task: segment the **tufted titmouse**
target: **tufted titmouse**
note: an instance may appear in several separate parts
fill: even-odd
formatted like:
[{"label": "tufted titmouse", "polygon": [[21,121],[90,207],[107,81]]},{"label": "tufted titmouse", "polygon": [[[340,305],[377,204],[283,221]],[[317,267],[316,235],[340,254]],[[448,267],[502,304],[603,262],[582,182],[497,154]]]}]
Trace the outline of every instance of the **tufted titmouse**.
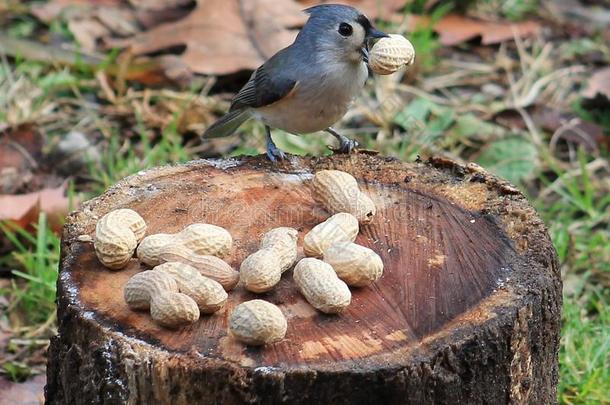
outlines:
[{"label": "tufted titmouse", "polygon": [[367,43],[369,39],[387,37],[387,34],[374,29],[367,17],[351,6],[323,4],[305,10],[310,16],[293,43],[275,54],[254,72],[247,83],[232,100],[229,112],[209,127],[203,135],[205,139],[231,135],[243,122],[252,117],[259,119],[265,124],[267,144],[267,154],[270,160],[285,159],[285,154],[273,143],[270,127],[278,128],[293,134],[309,133],[324,130],[340,140],[339,152],[348,153],[357,146],[356,142],[336,132],[331,126],[345,114],[352,100],[363,87],[368,75],[367,60]]}]

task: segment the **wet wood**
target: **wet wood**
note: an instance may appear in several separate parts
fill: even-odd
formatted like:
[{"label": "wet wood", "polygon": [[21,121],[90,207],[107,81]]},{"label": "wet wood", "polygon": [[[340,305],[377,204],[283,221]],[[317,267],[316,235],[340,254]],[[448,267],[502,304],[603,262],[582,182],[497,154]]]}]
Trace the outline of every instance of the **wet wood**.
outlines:
[{"label": "wet wood", "polygon": [[[58,314],[61,330],[50,346],[47,399],[48,403],[264,403],[365,403],[520,402],[547,403],[556,401],[557,359],[561,288],[555,253],[544,226],[522,195],[512,185],[496,179],[475,165],[465,167],[443,159],[410,164],[364,155],[314,159],[298,158],[274,167],[262,157],[220,161],[198,161],[182,166],[160,168],[129,177],[70,216],[63,235]],[[114,208],[129,207],[139,212],[148,224],[147,234],[178,231],[196,221],[224,226],[234,236],[235,248],[228,260],[234,267],[257,248],[262,233],[278,225],[298,228],[300,237],[328,216],[313,200],[306,185],[314,171],[331,167],[352,173],[375,202],[379,212],[371,224],[362,226],[357,242],[380,253],[386,267],[382,279],[370,288],[352,289],[352,304],[341,316],[320,315],[297,293],[290,270],[272,292],[256,296],[240,286],[230,293],[227,308],[176,332],[157,327],[147,314],[128,310],[121,291],[130,276],[145,268],[134,258],[123,272],[108,271],[97,261],[91,243],[79,242],[79,235],[92,235],[97,218]],[[233,307],[245,300],[261,297],[280,306],[289,321],[286,339],[262,348],[248,348],[227,336],[227,317]]]}]

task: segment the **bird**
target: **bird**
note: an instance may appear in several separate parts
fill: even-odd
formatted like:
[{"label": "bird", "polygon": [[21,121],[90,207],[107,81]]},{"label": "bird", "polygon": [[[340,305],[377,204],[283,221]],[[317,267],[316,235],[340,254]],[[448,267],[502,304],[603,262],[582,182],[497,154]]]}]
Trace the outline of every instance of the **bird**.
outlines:
[{"label": "bird", "polygon": [[271,162],[286,159],[286,154],[274,144],[271,134],[271,127],[297,135],[326,131],[339,141],[338,153],[349,153],[357,147],[358,143],[338,133],[332,126],[344,116],[353,100],[363,88],[368,75],[368,42],[377,38],[389,37],[386,33],[377,30],[366,16],[351,6],[335,4],[321,4],[304,10],[309,16],[293,43],[272,56],[253,72],[248,81],[233,98],[228,112],[207,128],[201,136],[205,139],[230,136],[248,119],[255,118],[264,124],[266,135],[266,153]]}]

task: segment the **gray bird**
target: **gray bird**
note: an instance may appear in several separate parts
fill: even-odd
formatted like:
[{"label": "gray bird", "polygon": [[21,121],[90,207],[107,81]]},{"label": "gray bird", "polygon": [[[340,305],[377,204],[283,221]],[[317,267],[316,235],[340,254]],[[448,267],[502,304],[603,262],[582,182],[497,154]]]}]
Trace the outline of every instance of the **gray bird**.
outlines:
[{"label": "gray bird", "polygon": [[228,113],[211,125],[203,134],[203,138],[213,138],[231,135],[251,116],[263,122],[266,130],[267,154],[270,160],[285,159],[285,154],[274,143],[271,136],[271,126],[293,134],[303,134],[324,130],[339,140],[339,152],[348,153],[357,146],[356,142],[336,132],[331,126],[344,116],[356,95],[361,91],[368,76],[367,44],[370,39],[389,36],[375,29],[366,16],[353,7],[343,5],[325,4],[305,9],[310,17],[292,44],[276,53],[253,73],[249,80],[233,99]]}]

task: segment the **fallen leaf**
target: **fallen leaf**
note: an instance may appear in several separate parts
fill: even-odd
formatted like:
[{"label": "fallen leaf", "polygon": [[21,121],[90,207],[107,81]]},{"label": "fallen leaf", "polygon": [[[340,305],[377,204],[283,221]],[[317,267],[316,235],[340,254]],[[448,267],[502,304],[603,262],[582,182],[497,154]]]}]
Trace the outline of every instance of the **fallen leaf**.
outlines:
[{"label": "fallen leaf", "polygon": [[[599,150],[600,146],[610,150],[610,137],[606,136],[602,127],[592,122],[585,121],[574,114],[569,112],[563,112],[553,108],[542,106],[534,106],[527,109],[529,115],[536,126],[554,135],[551,146],[554,150],[560,141],[571,143],[582,147],[589,152],[594,152]],[[494,115],[493,119],[499,124],[515,130],[523,130],[527,128],[525,123],[521,114],[515,110],[508,109]]]},{"label": "fallen leaf", "polygon": [[[159,15],[164,14],[167,9],[151,8],[140,9],[125,1],[75,0],[54,0],[45,4],[34,6],[31,11],[38,19],[48,23],[61,17],[67,21],[68,28],[83,50],[93,51],[98,48],[97,43],[112,36],[125,37],[134,35],[140,31],[138,16],[139,11],[143,11],[148,22],[159,21]],[[166,7],[170,7],[173,3],[169,1]],[[147,6],[146,2],[141,2],[143,7]]]},{"label": "fallen leaf", "polygon": [[0,377],[0,405],[12,405],[16,404],[23,405],[38,405],[44,402],[44,387],[46,383],[46,375],[40,374],[21,383],[12,382],[3,377]]},{"label": "fallen leaf", "polygon": [[124,8],[114,7],[100,7],[95,14],[96,18],[113,33],[120,36],[127,36],[135,34],[139,31],[133,10]]},{"label": "fallen leaf", "polygon": [[297,31],[292,29],[303,24],[306,19],[298,4],[291,0],[278,1],[272,0],[200,0],[194,10],[186,17],[176,22],[162,25],[124,41],[116,41],[110,45],[130,46],[133,54],[146,54],[183,46],[187,47],[181,57],[194,72],[220,75],[233,73],[243,70],[253,70],[276,52],[294,41]]},{"label": "fallen leaf", "polygon": [[50,23],[54,20],[57,19],[64,10],[69,7],[80,7],[103,6],[115,7],[119,6],[124,2],[121,0],[53,0],[44,3],[34,4],[31,9],[31,13],[37,18],[46,23]]},{"label": "fallen leaf", "polygon": [[596,71],[591,77],[588,82],[587,88],[585,90],[582,95],[587,98],[593,99],[597,97],[604,97],[608,100],[610,100],[610,67],[606,67]]},{"label": "fallen leaf", "polygon": [[550,11],[554,18],[558,19],[564,30],[566,25],[574,25],[590,35],[594,35],[594,30],[605,29],[607,30],[610,25],[610,10],[607,3],[605,5],[601,4],[597,5],[591,4],[591,1],[565,0],[548,2],[545,6]]},{"label": "fallen leaf", "polygon": [[[131,58],[127,54],[125,58],[119,58],[116,63],[106,64],[104,55],[96,53],[72,51],[48,45],[33,41],[9,37],[0,33],[0,46],[8,55],[21,57],[30,60],[47,62],[51,64],[58,64],[72,66],[81,66],[85,64],[93,68],[97,68],[102,65],[106,66],[104,71],[112,76],[120,76],[125,80],[134,80],[145,84],[152,85],[176,81],[180,82],[189,81],[183,78],[191,73],[183,63],[176,57],[172,55],[165,55],[155,58],[142,57]],[[128,60],[124,65],[119,61],[124,59]],[[4,124],[0,122],[0,130]]]},{"label": "fallen leaf", "polygon": [[[43,21],[48,23],[60,17],[68,7],[71,13],[65,13],[69,28],[83,49],[94,52],[102,43],[105,48],[127,48],[135,55],[156,54],[169,51],[184,50],[180,57],[184,65],[196,73],[223,75],[256,68],[276,52],[290,44],[307,18],[302,9],[328,1],[306,0],[198,0],[195,7],[191,12],[192,0],[133,0],[129,1],[111,0],[51,0],[45,4],[33,6],[33,14]],[[381,19],[400,23],[405,18],[401,10],[407,0],[348,0],[343,2],[352,5],[373,19]],[[160,79],[157,73],[144,75],[144,81],[150,84]],[[138,31],[142,27],[150,30],[143,32]],[[176,73],[169,73],[170,80]]]},{"label": "fallen leaf", "polygon": [[192,0],[177,0],[175,5],[168,9],[169,5],[164,1],[159,1],[159,5],[164,7],[146,7],[142,6],[137,8],[135,11],[135,16],[139,24],[146,29],[149,29],[162,23],[167,23],[179,20],[179,19],[183,18],[191,12],[192,8],[189,6],[193,3]]},{"label": "fallen leaf", "polygon": [[47,62],[51,64],[69,65],[71,66],[79,64],[93,65],[93,66],[101,64],[105,59],[104,54],[93,54],[67,50],[59,47],[52,46],[38,42],[24,39],[11,37],[0,33],[0,47],[8,56],[19,57],[29,60]]},{"label": "fallen leaf", "polygon": [[68,21],[68,27],[70,31],[74,36],[81,48],[87,51],[94,51],[96,48],[97,40],[102,37],[109,34],[108,30],[101,22],[94,20],[87,19],[83,20],[72,20]]},{"label": "fallen leaf", "polygon": [[32,193],[16,195],[4,195],[0,194],[0,221],[8,221],[22,228],[26,228],[37,220],[39,213],[43,212],[47,214],[49,223],[54,231],[58,231],[60,229],[64,219],[69,210],[69,199],[65,196],[67,183],[65,182],[57,188],[48,188]]},{"label": "fallen leaf", "polygon": [[0,134],[0,170],[7,167],[19,167],[26,166],[30,167],[36,164],[36,161],[40,159],[42,155],[42,148],[44,140],[41,134],[31,125],[22,125],[15,128],[10,128]]},{"label": "fallen leaf", "polygon": [[10,128],[0,133],[0,193],[14,193],[26,186],[32,179],[32,171],[37,169],[37,164],[42,158],[42,148],[44,143],[44,139],[40,132],[35,129],[32,125],[22,125],[15,128]]},{"label": "fallen leaf", "polygon": [[[488,22],[454,14],[448,14],[442,18],[435,24],[433,28],[439,35],[439,40],[442,45],[452,46],[481,36],[481,43],[485,45],[490,45],[500,43],[507,40],[512,40],[515,36],[522,37],[528,37],[538,34],[541,28],[540,24],[534,21],[526,21],[513,23],[507,22]],[[426,16],[418,16],[412,15],[410,27],[423,26],[428,26],[432,23],[430,18]]]},{"label": "fallen leaf", "polygon": [[[400,23],[404,18],[404,14],[400,11],[409,0],[343,0],[341,3],[353,6],[359,10],[371,20],[376,20],[378,19],[391,22],[396,22]],[[301,0],[300,2],[305,8],[319,4],[330,3],[338,3],[334,0],[325,0],[321,1],[317,0]]]},{"label": "fallen leaf", "polygon": [[192,0],[130,0],[129,3],[140,9],[151,10],[163,11],[169,8],[174,8],[183,7],[187,6],[192,3]]}]

